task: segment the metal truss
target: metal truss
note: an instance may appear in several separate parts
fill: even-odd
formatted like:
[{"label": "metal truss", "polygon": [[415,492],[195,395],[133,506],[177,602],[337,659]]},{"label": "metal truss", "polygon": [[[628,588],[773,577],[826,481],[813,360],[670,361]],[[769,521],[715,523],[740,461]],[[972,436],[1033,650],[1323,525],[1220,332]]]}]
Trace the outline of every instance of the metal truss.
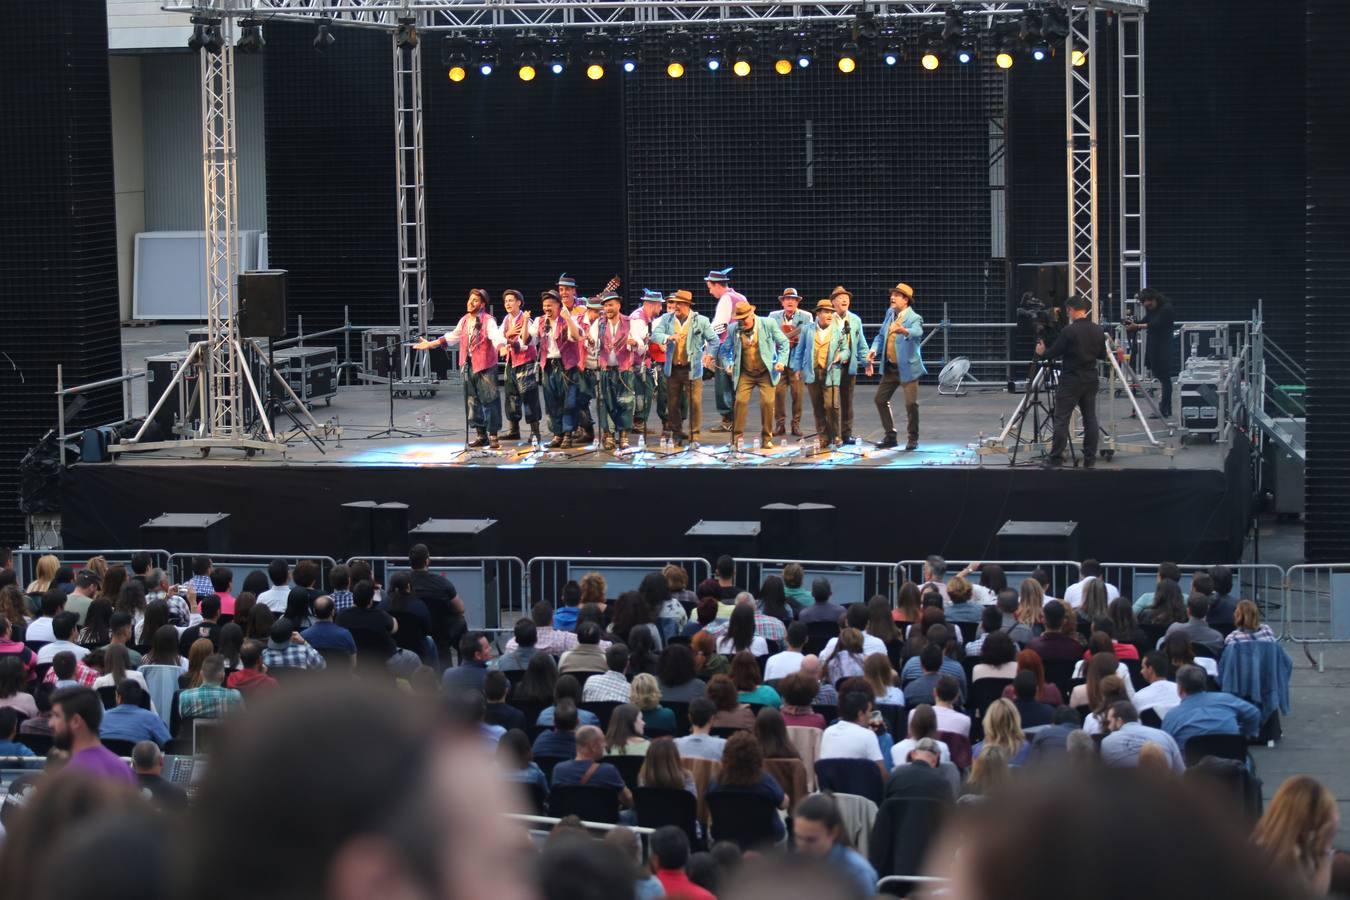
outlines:
[{"label": "metal truss", "polygon": [[[812,22],[851,23],[858,12],[872,12],[878,19],[897,18],[940,19],[948,9],[957,8],[971,15],[1012,16],[1046,4],[1029,0],[930,0],[926,2],[858,2],[854,0],[817,0],[807,3],[783,3],[754,0],[695,0],[691,2],[663,2],[659,0],[237,0],[202,0],[196,3],[166,3],[162,9],[199,15],[221,15],[226,4],[233,7],[232,15],[297,20],[329,19],[347,25],[395,30],[399,19],[419,14],[421,30],[459,31],[584,29],[598,31],[649,28],[689,29],[720,26]],[[1089,5],[1100,10],[1141,13],[1148,9],[1148,0],[1095,0]]]},{"label": "metal truss", "polygon": [[[1096,55],[1096,4],[1091,0],[1084,5],[1071,7],[1069,11],[1069,29],[1064,48],[1068,235],[1068,271],[1070,292],[1087,298],[1092,304],[1092,319],[1099,321],[1099,252],[1098,237]],[[1075,49],[1088,54],[1084,65],[1074,66],[1072,60]]]},{"label": "metal truss", "polygon": [[427,352],[410,351],[406,346],[414,336],[426,334],[431,318],[428,291],[424,178],[424,146],[421,47],[420,40],[407,47],[396,34],[391,37],[393,60],[397,201],[399,320],[400,341],[405,347],[401,354],[400,389],[415,388],[434,383]]},{"label": "metal truss", "polygon": [[1117,107],[1118,111],[1117,133],[1119,166],[1118,183],[1118,217],[1119,313],[1123,319],[1126,303],[1136,297],[1139,290],[1147,285],[1146,222],[1144,35],[1143,15],[1123,14],[1117,17],[1118,47]]}]

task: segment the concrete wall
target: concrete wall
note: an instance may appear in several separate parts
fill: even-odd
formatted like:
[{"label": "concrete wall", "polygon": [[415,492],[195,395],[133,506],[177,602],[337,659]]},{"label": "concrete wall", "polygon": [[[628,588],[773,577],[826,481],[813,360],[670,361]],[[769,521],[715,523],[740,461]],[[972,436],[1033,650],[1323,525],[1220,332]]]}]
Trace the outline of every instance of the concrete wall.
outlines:
[{"label": "concrete wall", "polygon": [[109,49],[115,53],[119,51],[185,47],[187,41],[191,34],[190,18],[186,14],[161,11],[159,0],[106,0],[108,21]]},{"label": "concrete wall", "polygon": [[140,56],[113,56],[109,58],[110,78],[110,92],[114,169],[114,185],[116,209],[119,311],[121,321],[130,320],[134,262],[134,240],[137,233],[145,230],[145,181],[141,63]]}]

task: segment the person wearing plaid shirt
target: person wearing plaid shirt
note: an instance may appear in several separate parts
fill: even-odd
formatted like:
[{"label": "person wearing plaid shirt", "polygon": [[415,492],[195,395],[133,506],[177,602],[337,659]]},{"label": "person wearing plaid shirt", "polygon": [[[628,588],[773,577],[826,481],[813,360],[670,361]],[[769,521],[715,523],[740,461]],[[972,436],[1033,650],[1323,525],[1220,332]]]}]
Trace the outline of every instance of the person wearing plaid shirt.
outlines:
[{"label": "person wearing plaid shirt", "polygon": [[[778,642],[780,646],[786,642],[786,627],[779,619],[763,614],[756,609],[755,614],[755,634],[765,640]],[[720,636],[728,626],[730,620],[718,620],[706,626],[704,630],[714,637]],[[736,605],[746,604],[752,607],[756,606],[756,599],[748,592],[742,592],[736,596]]]},{"label": "person wearing plaid shirt", "polygon": [[284,668],[309,669],[323,669],[327,666],[324,657],[307,643],[293,641],[294,630],[288,622],[282,621],[273,625],[269,636],[270,640],[262,655],[262,661],[268,670]]},{"label": "person wearing plaid shirt", "polygon": [[212,560],[208,557],[203,555],[193,556],[192,563],[193,576],[190,582],[197,595],[203,595],[215,592],[210,576],[212,569]]},{"label": "person wearing plaid shirt", "polygon": [[[536,626],[537,638],[535,646],[536,651],[549,654],[556,657],[577,646],[577,638],[575,633],[552,628],[553,607],[544,600],[532,606],[530,617]],[[506,645],[506,651],[511,654],[518,648],[514,636]]]},{"label": "person wearing plaid shirt", "polygon": [[[101,673],[85,664],[82,660],[77,660],[73,680],[84,686],[92,687],[95,681],[100,677]],[[53,685],[59,680],[55,671],[51,667],[44,678],[44,684]]]},{"label": "person wearing plaid shirt", "polygon": [[[168,575],[163,569],[153,568],[148,573],[145,580],[147,585],[146,602],[164,601],[168,606],[170,623],[180,627],[185,627],[191,624],[192,606],[185,597],[172,591]],[[195,596],[215,593],[209,577],[205,577],[206,587],[204,591],[198,584],[199,576],[194,576],[189,585],[193,590],[193,599],[195,604]]]},{"label": "person wearing plaid shirt", "polygon": [[353,595],[350,590],[351,580],[350,569],[344,564],[338,564],[330,570],[328,578],[331,589],[329,595],[333,601],[335,613],[354,607]]},{"label": "person wearing plaid shirt", "polygon": [[624,674],[628,661],[628,648],[622,644],[613,644],[606,653],[606,661],[609,671],[589,678],[583,687],[583,702],[630,702],[630,686]]},{"label": "person wearing plaid shirt", "polygon": [[183,690],[179,695],[179,715],[184,718],[222,718],[230,712],[243,707],[242,696],[238,690],[223,688],[221,684],[225,675],[225,660],[221,654],[212,654],[203,661],[201,672],[204,681],[200,687]]}]

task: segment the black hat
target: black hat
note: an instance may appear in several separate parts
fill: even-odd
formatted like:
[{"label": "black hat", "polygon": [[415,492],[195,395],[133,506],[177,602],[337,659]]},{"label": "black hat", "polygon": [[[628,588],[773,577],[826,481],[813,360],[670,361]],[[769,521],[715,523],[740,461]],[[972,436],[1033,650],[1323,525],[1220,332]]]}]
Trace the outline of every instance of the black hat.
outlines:
[{"label": "black hat", "polygon": [[502,294],[503,300],[508,296],[515,296],[517,300],[523,303],[523,296],[519,290],[507,288],[509,289],[504,290]]},{"label": "black hat", "polygon": [[540,298],[541,302],[545,300],[551,299],[555,301],[561,302],[560,294],[555,290],[546,290],[540,293]]}]

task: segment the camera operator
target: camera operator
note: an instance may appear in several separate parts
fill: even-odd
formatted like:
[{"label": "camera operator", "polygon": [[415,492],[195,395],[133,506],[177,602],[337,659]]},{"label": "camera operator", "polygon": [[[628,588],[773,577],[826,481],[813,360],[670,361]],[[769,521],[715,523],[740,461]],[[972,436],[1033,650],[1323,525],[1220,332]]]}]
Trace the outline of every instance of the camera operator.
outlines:
[{"label": "camera operator", "polygon": [[1175,326],[1175,315],[1170,300],[1157,289],[1145,288],[1139,292],[1138,297],[1146,312],[1143,322],[1132,322],[1125,325],[1130,334],[1146,330],[1149,336],[1143,361],[1150,373],[1159,380],[1160,387],[1159,410],[1165,418],[1172,415],[1173,333]]},{"label": "camera operator", "polygon": [[1084,467],[1090,468],[1094,466],[1100,435],[1096,407],[1098,385],[1097,362],[1106,358],[1106,337],[1102,328],[1087,318],[1092,304],[1085,298],[1075,295],[1068,302],[1070,323],[1063,329],[1048,349],[1043,340],[1038,340],[1035,350],[1037,355],[1048,360],[1062,358],[1063,362],[1055,395],[1053,440],[1046,466],[1061,467],[1068,438],[1070,417],[1075,406],[1080,409],[1084,428],[1083,451]]}]

